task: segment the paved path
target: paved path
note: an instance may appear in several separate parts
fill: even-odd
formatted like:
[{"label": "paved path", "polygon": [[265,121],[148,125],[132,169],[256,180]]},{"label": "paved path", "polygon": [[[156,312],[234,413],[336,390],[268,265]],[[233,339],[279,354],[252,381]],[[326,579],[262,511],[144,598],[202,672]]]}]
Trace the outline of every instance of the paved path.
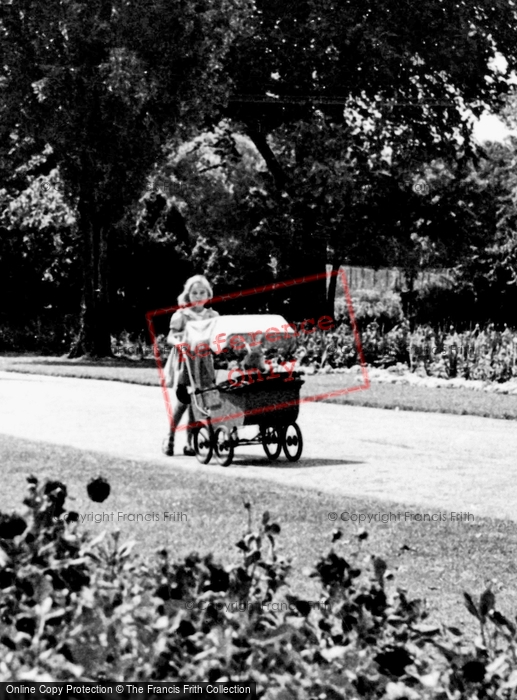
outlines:
[{"label": "paved path", "polygon": [[282,460],[270,466],[260,447],[237,448],[235,462],[226,470],[214,463],[203,467],[193,458],[178,457],[166,458],[160,454],[161,441],[168,428],[161,391],[157,388],[103,381],[61,378],[0,372],[0,433],[145,461],[162,463],[166,460],[177,467],[221,473],[232,478],[257,478],[350,496],[369,496],[374,498],[517,520],[517,429],[514,422],[475,417],[385,410],[317,403],[302,405],[299,420],[305,440],[304,454],[298,464],[292,465]]}]

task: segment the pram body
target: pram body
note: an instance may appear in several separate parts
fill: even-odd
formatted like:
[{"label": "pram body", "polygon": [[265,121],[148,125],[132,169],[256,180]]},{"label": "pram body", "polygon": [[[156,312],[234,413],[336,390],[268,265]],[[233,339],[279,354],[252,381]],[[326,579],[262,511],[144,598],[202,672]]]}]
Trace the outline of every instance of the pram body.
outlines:
[{"label": "pram body", "polygon": [[[197,458],[203,463],[208,463],[214,454],[220,465],[227,466],[232,462],[235,448],[241,445],[261,444],[268,458],[275,461],[283,451],[288,461],[298,461],[303,449],[303,438],[296,421],[299,414],[300,388],[304,384],[299,372],[294,371],[294,362],[287,364],[287,371],[267,360],[262,367],[235,367],[226,374],[222,382],[213,369],[213,354],[206,354],[206,345],[223,355],[231,347],[257,345],[276,334],[283,341],[290,341],[297,335],[281,315],[260,315],[220,316],[207,323],[191,323],[185,338],[191,349],[195,343],[204,350],[202,360],[188,360],[187,366],[194,418],[193,429],[193,443]],[[239,433],[240,427],[257,426],[256,435],[244,439]]]}]

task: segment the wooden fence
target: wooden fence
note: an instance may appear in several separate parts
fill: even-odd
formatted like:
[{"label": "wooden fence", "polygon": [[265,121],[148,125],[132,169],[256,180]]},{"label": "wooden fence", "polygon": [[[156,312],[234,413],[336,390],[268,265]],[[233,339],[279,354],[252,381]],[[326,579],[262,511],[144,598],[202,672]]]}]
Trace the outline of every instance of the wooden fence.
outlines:
[{"label": "wooden fence", "polygon": [[[343,266],[341,267],[345,272],[349,286],[352,292],[363,289],[373,289],[381,291],[388,291],[396,289],[401,290],[407,289],[407,286],[403,270],[396,268],[381,268],[376,270],[372,268],[351,266]],[[426,284],[444,282],[451,280],[450,270],[444,269],[435,269],[421,272],[418,277],[415,285],[417,289]]]}]

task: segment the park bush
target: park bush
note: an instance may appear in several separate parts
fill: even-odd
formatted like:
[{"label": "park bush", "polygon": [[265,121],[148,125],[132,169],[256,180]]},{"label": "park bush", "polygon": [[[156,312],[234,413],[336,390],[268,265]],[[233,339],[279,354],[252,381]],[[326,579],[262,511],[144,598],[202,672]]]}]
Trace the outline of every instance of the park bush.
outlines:
[{"label": "park bush", "polygon": [[412,368],[423,367],[429,375],[448,378],[461,377],[469,379],[497,382],[506,382],[517,376],[517,333],[507,328],[499,330],[491,324],[482,330],[478,325],[472,331],[456,332],[454,327],[441,331],[426,327],[419,328],[411,335],[410,348],[410,362]]},{"label": "park bush", "polygon": [[[465,592],[466,607],[479,623],[481,636],[471,639],[454,626],[429,624],[425,602],[396,587],[384,560],[364,552],[368,533],[359,530],[352,544],[343,542],[341,529],[333,530],[331,550],[317,562],[311,574],[319,584],[319,600],[314,604],[296,595],[288,586],[290,566],[276,551],[280,527],[266,511],[254,525],[250,504],[244,504],[249,517],[246,532],[236,543],[241,561],[226,567],[207,555],[192,554],[175,563],[166,549],[143,561],[132,553],[130,544],[121,542],[119,532],[93,537],[79,528],[77,513],[66,509],[67,486],[57,480],[41,483],[29,476],[25,515],[0,514],[0,680],[179,681],[256,681],[259,697],[332,699],[513,698],[517,684],[515,665],[517,642],[516,625],[496,609],[495,595],[487,588],[477,600]],[[88,494],[97,502],[109,497],[109,484],[101,478],[89,484]]]},{"label": "park bush", "polygon": [[[454,326],[438,328],[429,325],[417,326],[412,332],[408,322],[403,320],[386,332],[376,321],[368,324],[358,336],[365,361],[369,366],[385,368],[404,365],[411,371],[420,371],[430,376],[445,378],[460,378],[490,382],[505,382],[517,377],[517,332],[506,327],[498,329],[492,324],[482,328],[477,326],[467,331],[457,331]],[[350,324],[343,320],[337,322],[334,330],[322,331],[315,329],[310,335],[301,335],[298,339],[298,348],[295,354],[300,368],[328,371],[351,368],[360,363],[359,345]],[[111,342],[114,355],[137,360],[153,360],[153,350],[142,337],[123,334]],[[166,359],[170,351],[165,341],[165,336],[158,336],[158,347],[162,361]],[[275,348],[268,349],[268,358]],[[228,361],[229,354],[223,358]]]},{"label": "park bush", "polygon": [[343,321],[337,323],[335,329],[323,332],[317,329],[312,335],[299,337],[300,348],[299,353],[301,366],[312,366],[318,369],[328,368],[332,369],[349,368],[357,365],[360,361],[360,355],[358,349],[360,344],[365,362],[369,365],[387,367],[401,362],[405,363],[409,362],[409,347],[410,333],[408,324],[404,322],[398,324],[387,332],[383,331],[377,322],[370,323],[356,336],[350,324]]},{"label": "park bush", "polygon": [[6,314],[0,314],[0,353],[36,353],[46,355],[60,355],[68,353],[77,336],[79,328],[78,320],[71,315],[48,312],[35,318],[18,319],[15,323],[9,320]]},{"label": "park bush", "polygon": [[[355,317],[365,361],[368,365],[382,367],[404,364],[412,371],[423,370],[429,377],[474,379],[490,382],[505,382],[517,376],[517,332],[509,329],[507,325],[475,324],[465,327],[473,301],[467,289],[452,287],[449,282],[424,286],[416,292],[410,306],[403,311],[399,295],[381,290],[360,290],[353,298]],[[351,367],[360,361],[347,307],[341,297],[336,306],[337,328],[333,331],[300,340],[306,351],[303,363],[312,365],[318,369]]]},{"label": "park bush", "polygon": [[[478,326],[468,331],[458,332],[453,325],[445,329],[428,326],[418,326],[411,332],[408,321],[403,321],[384,333],[377,321],[371,323],[360,333],[359,340],[365,361],[369,366],[388,367],[403,363],[412,371],[421,371],[430,376],[445,378],[460,378],[493,382],[505,382],[517,377],[517,332],[508,328],[498,329],[492,324],[482,329]],[[311,335],[300,338],[301,349],[299,353],[301,366],[313,366],[317,370],[349,368],[360,363],[359,347],[351,326],[341,322],[334,330],[325,332],[317,331]]]},{"label": "park bush", "polygon": [[[400,295],[394,292],[377,289],[361,289],[352,295],[353,312],[358,329],[362,331],[372,323],[377,323],[384,332],[388,332],[403,320],[404,316]],[[344,297],[337,297],[335,304],[335,315],[338,320],[350,320],[350,313]]]},{"label": "park bush", "polygon": [[422,287],[414,294],[414,300],[407,314],[410,318],[413,326],[429,325],[435,328],[452,325],[459,329],[464,329],[473,323],[476,318],[476,307],[475,298],[472,292],[463,286],[455,285],[449,280],[438,283],[429,284]]}]

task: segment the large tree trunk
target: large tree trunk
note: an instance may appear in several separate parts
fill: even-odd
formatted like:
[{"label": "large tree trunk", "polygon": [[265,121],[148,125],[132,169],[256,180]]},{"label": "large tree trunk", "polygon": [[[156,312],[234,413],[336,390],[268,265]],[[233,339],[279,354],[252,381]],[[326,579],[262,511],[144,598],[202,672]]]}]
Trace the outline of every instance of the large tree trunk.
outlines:
[{"label": "large tree trunk", "polygon": [[288,313],[291,320],[301,321],[305,319],[315,318],[315,323],[320,316],[325,315],[326,305],[326,278],[311,281],[312,277],[326,272],[326,261],[324,257],[308,256],[298,257],[292,261],[290,267],[292,279],[300,279],[305,280],[291,289],[289,294]]},{"label": "large tree trunk", "polygon": [[[298,284],[279,296],[279,306],[276,310],[285,312],[291,321],[298,321],[314,318],[316,322],[319,317],[326,314],[328,308],[326,278],[310,281],[312,277],[326,272],[327,255],[326,244],[322,239],[315,239],[317,228],[317,222],[311,209],[300,204],[303,212],[299,214],[301,224],[298,239],[292,241],[292,247],[285,256],[289,271],[287,279],[278,279],[279,282],[289,281],[293,279],[305,278],[309,281]],[[266,133],[256,124],[248,125],[248,134],[265,161],[278,189],[287,193],[296,200],[298,194],[289,174],[279,161],[269,145]]]},{"label": "large tree trunk", "polygon": [[319,317],[326,314],[327,308],[327,280],[324,276],[315,280],[310,280],[316,275],[325,275],[327,268],[327,247],[326,240],[319,232],[317,217],[311,208],[301,203],[299,214],[301,226],[299,236],[292,244],[293,248],[286,257],[289,262],[292,278],[303,278],[307,281],[294,288],[289,310],[292,317],[297,321],[314,318],[316,322]]},{"label": "large tree trunk", "polygon": [[79,340],[71,350],[70,357],[78,357],[84,355],[92,357],[102,357],[111,356],[110,320],[109,311],[109,273],[108,262],[109,234],[110,223],[102,221],[102,216],[97,214],[87,201],[79,204],[79,227],[82,243],[83,292],[82,301],[81,326]]}]

